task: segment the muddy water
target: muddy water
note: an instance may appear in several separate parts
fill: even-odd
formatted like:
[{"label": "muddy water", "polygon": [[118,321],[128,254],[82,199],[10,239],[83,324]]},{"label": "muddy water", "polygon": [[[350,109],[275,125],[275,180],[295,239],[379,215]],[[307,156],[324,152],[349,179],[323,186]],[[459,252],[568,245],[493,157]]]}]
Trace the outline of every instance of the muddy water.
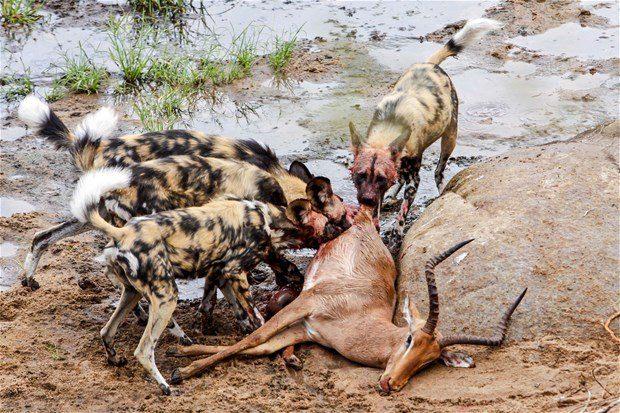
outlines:
[{"label": "muddy water", "polygon": [[[367,125],[377,100],[410,64],[423,61],[441,45],[419,38],[458,20],[481,16],[497,2],[305,2],[274,5],[270,2],[207,2],[207,19],[202,21],[198,15],[188,15],[186,29],[207,38],[211,32],[220,33],[224,48],[233,34],[252,24],[261,50],[268,50],[275,35],[300,29],[299,38],[313,40],[309,54],[327,50],[342,62],[342,70],[318,80],[300,81],[293,78],[282,85],[270,79],[252,82],[251,91],[242,97],[221,93],[215,105],[209,100],[198,101],[194,113],[179,125],[241,138],[254,138],[271,145],[287,163],[295,159],[304,160],[315,174],[328,176],[338,193],[351,203],[356,197],[347,169],[349,161],[347,122],[352,119],[363,129]],[[618,3],[582,1],[583,8],[605,19],[606,23],[584,28],[576,21],[561,22],[542,33],[528,36],[504,35],[493,36],[463,52],[458,59],[449,59],[441,65],[451,77],[459,94],[459,142],[446,171],[446,182],[460,169],[483,158],[500,154],[513,147],[534,145],[566,138],[617,115],[616,103],[619,80],[617,70],[590,70],[596,63],[617,57]],[[49,86],[61,53],[76,54],[79,43],[83,45],[95,61],[112,71],[116,70],[107,57],[108,40],[105,31],[105,19],[87,20],[91,17],[48,12],[45,22],[36,26],[32,32],[15,36],[1,35],[3,71],[19,74],[27,70],[41,93]],[[426,153],[416,205],[420,209],[438,194],[432,176],[439,145],[435,145]],[[13,117],[15,105],[3,102],[0,115],[3,126],[0,145],[10,145],[27,133]],[[35,201],[37,194],[14,194],[2,193],[2,217],[41,208]],[[515,45],[506,57],[492,58],[487,53],[490,48]],[[184,297],[198,297],[201,281],[182,287]],[[116,14],[122,1],[100,1],[98,7]],[[117,108],[135,120],[129,104],[117,103]],[[110,93],[99,96],[102,103],[118,102]],[[526,59],[513,50],[535,53],[540,58]],[[200,43],[184,43],[184,47],[200,50]],[[28,176],[19,169],[13,176]],[[134,130],[126,126],[125,133]]]}]

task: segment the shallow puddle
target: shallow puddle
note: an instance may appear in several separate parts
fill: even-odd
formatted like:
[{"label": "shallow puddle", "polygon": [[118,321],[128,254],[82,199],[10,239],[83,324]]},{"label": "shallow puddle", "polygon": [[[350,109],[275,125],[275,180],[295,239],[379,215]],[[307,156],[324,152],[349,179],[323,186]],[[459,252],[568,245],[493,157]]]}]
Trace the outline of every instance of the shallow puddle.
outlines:
[{"label": "shallow puddle", "polygon": [[18,139],[24,136],[28,133],[26,129],[22,127],[17,126],[11,127],[0,130],[0,141],[13,141]]},{"label": "shallow puddle", "polygon": [[18,245],[7,241],[0,243],[0,291],[5,291],[18,280],[20,266],[18,262],[15,258],[18,250]]},{"label": "shallow puddle", "polygon": [[[543,33],[537,35],[516,37],[509,40],[513,44],[535,51],[545,55],[552,55],[566,57],[573,57],[584,60],[593,59],[606,59],[617,57],[618,49],[618,31],[617,27],[604,28],[582,27],[579,23],[569,22],[555,28],[550,29]],[[616,16],[616,22],[611,24],[618,25]]]},{"label": "shallow puddle", "polygon": [[25,201],[18,199],[10,197],[0,197],[0,216],[5,217],[9,217],[17,213],[26,213],[31,212],[37,209],[31,204]]}]

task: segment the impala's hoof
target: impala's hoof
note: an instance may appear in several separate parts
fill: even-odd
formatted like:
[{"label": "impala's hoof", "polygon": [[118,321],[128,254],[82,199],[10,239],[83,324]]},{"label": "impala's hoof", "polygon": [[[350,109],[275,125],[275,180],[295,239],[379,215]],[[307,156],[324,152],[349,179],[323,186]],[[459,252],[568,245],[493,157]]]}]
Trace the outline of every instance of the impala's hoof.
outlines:
[{"label": "impala's hoof", "polygon": [[177,367],[173,372],[171,376],[170,383],[173,384],[180,384],[183,380],[181,376],[180,370]]},{"label": "impala's hoof", "polygon": [[284,363],[285,361],[286,366],[291,368],[294,370],[299,371],[303,369],[303,363],[297,356],[293,355],[289,357],[283,357]]}]

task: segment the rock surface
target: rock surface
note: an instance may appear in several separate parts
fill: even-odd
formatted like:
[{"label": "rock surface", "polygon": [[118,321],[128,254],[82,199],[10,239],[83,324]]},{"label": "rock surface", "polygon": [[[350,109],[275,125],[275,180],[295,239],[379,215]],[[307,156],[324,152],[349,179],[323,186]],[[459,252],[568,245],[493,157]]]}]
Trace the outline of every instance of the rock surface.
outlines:
[{"label": "rock surface", "polygon": [[438,266],[436,275],[440,298],[440,332],[491,333],[503,311],[525,286],[530,289],[513,317],[508,336],[508,344],[517,340],[540,340],[546,338],[572,340],[610,340],[601,323],[616,311],[619,294],[619,162],[619,123],[615,122],[581,134],[569,141],[513,151],[463,170],[450,181],[441,197],[434,201],[407,232],[400,255],[399,305],[408,291],[423,315],[427,313],[427,299],[423,268],[428,258],[445,250],[459,241],[471,238],[476,240]]}]

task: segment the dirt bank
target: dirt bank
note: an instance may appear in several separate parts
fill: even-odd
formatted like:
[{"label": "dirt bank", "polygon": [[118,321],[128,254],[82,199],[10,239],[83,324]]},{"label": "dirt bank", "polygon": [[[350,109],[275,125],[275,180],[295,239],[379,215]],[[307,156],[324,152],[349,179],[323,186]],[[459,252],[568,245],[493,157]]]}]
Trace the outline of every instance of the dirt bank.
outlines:
[{"label": "dirt bank", "polygon": [[460,332],[491,335],[501,313],[525,286],[529,289],[510,326],[506,347],[497,352],[489,350],[474,350],[477,361],[492,356],[497,362],[463,373],[468,382],[472,376],[483,381],[485,390],[494,394],[501,389],[523,407],[548,410],[572,403],[583,406],[589,391],[595,401],[612,397],[603,387],[615,394],[620,384],[620,375],[617,370],[618,348],[603,328],[603,322],[617,310],[619,253],[618,190],[620,183],[618,157],[620,124],[616,123],[580,135],[570,141],[510,152],[463,170],[451,180],[443,195],[430,205],[408,231],[401,253],[400,299],[409,292],[424,314],[428,304],[423,276],[424,260],[461,240],[475,238],[474,242],[444,262],[436,272],[441,303],[440,330],[444,333]]}]

